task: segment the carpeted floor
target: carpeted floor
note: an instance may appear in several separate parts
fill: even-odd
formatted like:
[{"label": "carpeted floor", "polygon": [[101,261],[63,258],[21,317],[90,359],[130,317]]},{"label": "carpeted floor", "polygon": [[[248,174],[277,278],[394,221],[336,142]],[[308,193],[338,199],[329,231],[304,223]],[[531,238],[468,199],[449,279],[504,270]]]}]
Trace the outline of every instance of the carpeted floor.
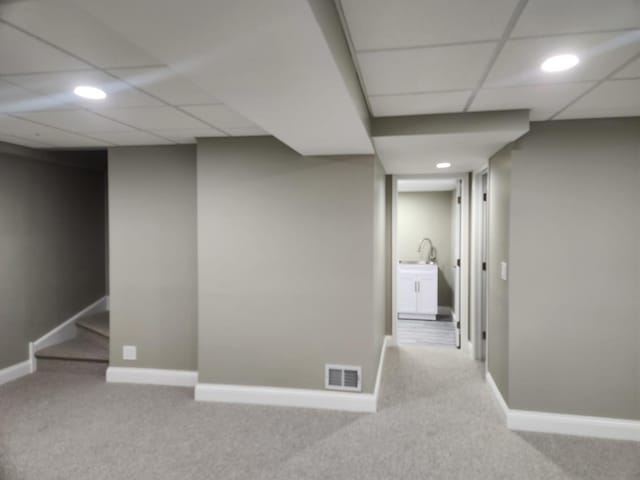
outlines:
[{"label": "carpeted floor", "polygon": [[0,476],[1,480],[202,479],[302,480],[307,479],[433,479],[514,480],[595,479],[640,480],[640,443],[597,440],[537,434],[518,434],[507,431],[500,421],[495,403],[482,379],[482,366],[464,357],[458,350],[433,347],[390,348],[387,354],[380,407],[378,414],[358,414],[302,409],[194,403],[192,389],[164,387],[106,384],[98,375],[40,372],[0,387]]}]

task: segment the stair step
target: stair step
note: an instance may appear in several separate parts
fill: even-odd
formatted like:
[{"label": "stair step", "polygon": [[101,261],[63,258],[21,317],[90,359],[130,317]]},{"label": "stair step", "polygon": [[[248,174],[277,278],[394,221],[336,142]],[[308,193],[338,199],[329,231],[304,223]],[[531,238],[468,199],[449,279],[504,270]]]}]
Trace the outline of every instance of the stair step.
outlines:
[{"label": "stair step", "polygon": [[108,363],[103,362],[87,361],[69,360],[46,358],[38,358],[37,363],[37,368],[38,372],[51,372],[75,374],[85,374],[96,375],[101,377],[105,376]]},{"label": "stair step", "polygon": [[108,363],[109,359],[109,352],[108,343],[94,340],[85,336],[79,336],[65,342],[51,346],[37,352],[35,356],[39,359],[50,359],[74,361]]},{"label": "stair step", "polygon": [[76,324],[77,326],[107,338],[110,336],[110,331],[109,312],[106,311],[83,317],[77,320]]}]

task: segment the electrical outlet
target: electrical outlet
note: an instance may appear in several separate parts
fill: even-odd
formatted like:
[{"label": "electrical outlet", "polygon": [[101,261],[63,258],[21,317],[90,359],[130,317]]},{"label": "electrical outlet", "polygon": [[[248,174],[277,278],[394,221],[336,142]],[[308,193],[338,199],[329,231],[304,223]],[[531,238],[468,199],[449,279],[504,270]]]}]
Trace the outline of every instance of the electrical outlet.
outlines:
[{"label": "electrical outlet", "polygon": [[126,345],[124,346],[123,347],[123,360],[136,360],[137,358],[137,346]]}]

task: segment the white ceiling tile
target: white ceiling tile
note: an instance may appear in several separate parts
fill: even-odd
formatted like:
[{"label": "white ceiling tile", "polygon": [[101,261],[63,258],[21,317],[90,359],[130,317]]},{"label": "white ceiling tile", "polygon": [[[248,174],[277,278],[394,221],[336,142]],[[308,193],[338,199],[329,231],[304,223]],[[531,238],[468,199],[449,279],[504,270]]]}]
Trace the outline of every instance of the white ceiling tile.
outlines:
[{"label": "white ceiling tile", "polygon": [[580,99],[566,110],[555,118],[560,119],[587,118],[629,116],[640,116],[640,79],[633,79],[629,80],[617,80],[607,81],[600,85]]},{"label": "white ceiling tile", "polygon": [[88,68],[88,65],[56,49],[51,46],[32,37],[4,23],[0,23],[0,69],[0,75],[22,73],[74,70]]},{"label": "white ceiling tile", "polygon": [[[66,1],[58,0],[54,2],[44,1],[22,0],[18,2],[10,2],[4,6],[0,15],[3,19],[60,47],[101,68],[107,68],[161,64],[159,61],[92,16]],[[46,70],[42,68],[36,71]]]},{"label": "white ceiling tile", "polygon": [[162,145],[175,143],[170,140],[156,136],[150,133],[134,130],[124,132],[110,132],[92,133],[91,136],[95,138],[121,146],[152,145]]},{"label": "white ceiling tile", "polygon": [[495,48],[495,42],[457,46],[437,47],[358,53],[358,58],[368,95],[391,94],[448,90],[461,90],[475,88]]},{"label": "white ceiling tile", "polygon": [[640,4],[637,0],[529,0],[512,33],[512,37],[525,36],[534,36],[614,30],[629,28],[638,28],[640,24]]},{"label": "white ceiling tile", "polygon": [[199,128],[203,128],[207,126],[199,121],[171,107],[147,107],[145,108],[125,108],[121,109],[113,108],[107,108],[95,109],[95,111],[103,115],[144,130],[182,129]]},{"label": "white ceiling tile", "polygon": [[[531,85],[536,84],[601,80],[640,51],[640,30],[633,32],[575,35],[511,40],[507,42],[497,59],[486,81],[485,86]],[[581,61],[575,68],[564,72],[548,73],[541,71],[540,65],[547,57],[564,53],[574,53],[580,57]]]},{"label": "white ceiling tile", "polygon": [[267,136],[271,134],[259,127],[230,127],[225,130],[232,136],[242,137],[251,136]]},{"label": "white ceiling tile", "polygon": [[31,112],[23,113],[16,115],[22,118],[54,127],[79,133],[106,132],[123,132],[132,131],[131,128],[122,124],[100,116],[92,112],[81,110],[62,110],[58,111]]},{"label": "white ceiling tile", "polygon": [[111,73],[157,97],[173,105],[206,104],[220,103],[214,96],[209,94],[195,85],[186,78],[177,74],[168,67],[159,67],[157,68],[138,68],[116,69],[110,70]]},{"label": "white ceiling tile", "polygon": [[507,23],[517,3],[517,0],[393,0],[342,0],[343,9],[354,45],[357,50],[393,48],[462,42],[497,40],[501,38]]},{"label": "white ceiling tile", "polygon": [[471,93],[470,89],[461,91],[428,93],[414,94],[374,96],[368,98],[371,106],[373,116],[380,117],[388,116],[409,115],[459,112],[463,111],[465,105]]},{"label": "white ceiling tile", "polygon": [[255,124],[233,110],[226,106],[221,104],[215,105],[207,105],[189,106],[181,107],[187,111],[215,127],[223,129],[241,127],[254,127]]},{"label": "white ceiling tile", "polygon": [[633,61],[616,74],[613,78],[640,78],[640,57]]},{"label": "white ceiling tile", "polygon": [[27,139],[10,135],[0,133],[0,142],[10,143],[15,145],[19,145],[32,148],[49,148],[53,147],[53,145],[31,139]]},{"label": "white ceiling tile", "polygon": [[154,130],[153,133],[169,139],[176,143],[189,143],[187,144],[195,143],[195,139],[198,138],[217,137],[226,136],[226,134],[218,130],[211,128],[197,128],[195,129],[182,129],[160,130]]},{"label": "white ceiling tile", "polygon": [[23,138],[27,140],[58,147],[83,147],[102,146],[107,145],[106,143],[77,134],[70,133],[34,123],[23,119],[11,117],[6,115],[0,115],[0,132],[5,135],[11,135]]},{"label": "white ceiling tile", "polygon": [[509,110],[514,109],[531,109],[530,118],[534,121],[546,120],[551,116],[594,85],[593,81],[581,83],[553,84],[530,86],[510,87],[491,89],[483,89],[478,92],[469,110],[476,111]]},{"label": "white ceiling tile", "polygon": [[[23,88],[49,96],[48,97],[49,108],[56,108],[56,106],[72,105],[91,108],[96,106],[115,107],[162,106],[161,102],[146,94],[137,90],[124,82],[98,70],[79,71],[10,76],[7,80]],[[103,100],[88,100],[77,96],[72,92],[77,85],[89,85],[99,87],[107,93],[107,98]]]},{"label": "white ceiling tile", "polygon": [[25,105],[29,104],[32,99],[37,96],[33,94],[33,93],[21,88],[1,79],[0,80],[0,113],[8,113],[23,110]]}]

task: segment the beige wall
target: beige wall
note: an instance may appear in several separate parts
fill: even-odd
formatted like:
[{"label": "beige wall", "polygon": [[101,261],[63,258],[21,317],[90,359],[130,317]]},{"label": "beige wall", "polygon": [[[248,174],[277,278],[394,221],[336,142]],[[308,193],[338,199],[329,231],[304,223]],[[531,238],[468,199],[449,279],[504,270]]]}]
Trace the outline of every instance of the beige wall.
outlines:
[{"label": "beige wall", "polygon": [[488,250],[488,314],[487,337],[487,367],[504,399],[509,403],[509,330],[510,326],[509,311],[509,283],[501,278],[501,262],[509,260],[509,237],[511,202],[511,147],[509,146],[496,153],[489,161],[488,214],[489,241]]},{"label": "beige wall", "polygon": [[[5,148],[0,143],[0,369],[28,359],[28,343],[37,339],[79,311],[105,295],[104,172],[38,160],[47,157],[43,154],[18,147]],[[58,152],[57,157],[64,161],[65,154]],[[83,160],[78,153],[68,156]]]},{"label": "beige wall", "polygon": [[444,191],[440,192],[398,192],[397,211],[398,219],[397,228],[398,250],[398,259],[402,261],[410,261],[419,260],[420,255],[417,250],[420,242],[424,237],[430,238],[437,250],[438,276],[438,302],[440,306],[453,306],[453,294],[454,278],[452,249],[453,245],[452,230],[453,219],[452,214],[453,191]]},{"label": "beige wall", "polygon": [[509,407],[573,414],[640,419],[640,257],[637,252],[640,240],[640,118],[534,123],[513,154],[511,216],[511,263],[509,317]]},{"label": "beige wall", "polygon": [[[199,368],[200,382],[322,389],[324,385],[324,367],[326,363],[362,365],[364,391],[372,392],[374,386],[384,322],[380,314],[382,302],[374,300],[374,290],[381,288],[380,245],[375,238],[384,232],[379,211],[384,204],[381,172],[374,156],[330,157],[302,157],[272,137],[205,139],[198,142],[198,180]],[[384,298],[384,290],[376,295]]]},{"label": "beige wall", "polygon": [[[110,365],[121,366],[195,370],[197,366],[196,214],[196,159],[194,146],[164,146],[160,147],[131,147],[113,148],[109,150],[110,297],[111,315]],[[138,361],[122,361],[122,345],[137,345]]]}]

